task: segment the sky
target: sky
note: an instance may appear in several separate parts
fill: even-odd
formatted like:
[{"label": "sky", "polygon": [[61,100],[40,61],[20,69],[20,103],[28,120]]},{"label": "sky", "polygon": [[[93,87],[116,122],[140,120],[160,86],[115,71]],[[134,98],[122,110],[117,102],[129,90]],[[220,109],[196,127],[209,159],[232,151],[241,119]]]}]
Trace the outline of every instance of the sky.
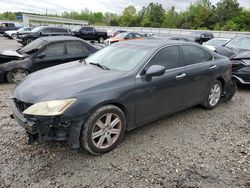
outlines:
[{"label": "sky", "polygon": [[[46,14],[46,8],[49,14],[59,14],[65,11],[80,11],[86,8],[94,12],[111,12],[121,14],[124,8],[130,5],[134,5],[138,11],[144,6],[147,6],[151,2],[157,3],[161,3],[165,9],[168,9],[174,5],[177,11],[185,10],[187,6],[191,3],[197,0],[0,0],[0,12],[10,11],[15,12],[19,11],[24,12],[37,13]],[[241,6],[245,8],[250,9],[250,0],[238,0]],[[220,0],[211,0],[212,3],[215,4]]]}]

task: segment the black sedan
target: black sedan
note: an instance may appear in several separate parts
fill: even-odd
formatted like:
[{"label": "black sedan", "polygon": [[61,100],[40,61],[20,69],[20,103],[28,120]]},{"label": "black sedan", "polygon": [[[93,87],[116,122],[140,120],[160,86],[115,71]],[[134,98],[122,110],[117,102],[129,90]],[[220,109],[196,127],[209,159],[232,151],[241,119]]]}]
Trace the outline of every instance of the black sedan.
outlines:
[{"label": "black sedan", "polygon": [[27,32],[17,33],[17,42],[18,42],[25,46],[26,45],[30,43],[36,39],[41,37],[52,36],[72,36],[73,34],[69,29],[60,27],[44,26],[39,26],[41,27],[37,27],[31,30],[31,32]]},{"label": "black sedan", "polygon": [[237,83],[244,84],[250,84],[250,35],[243,35],[234,38],[224,45],[215,49],[216,52],[222,55],[224,55],[231,59],[232,66],[232,70],[233,78]]},{"label": "black sedan", "polygon": [[49,68],[30,75],[22,83],[18,85],[13,93],[11,104],[14,118],[27,130],[30,141],[61,140],[68,140],[74,149],[82,146],[91,153],[96,155],[105,153],[115,148],[122,139],[124,132],[178,111],[201,104],[208,109],[213,109],[218,105],[222,97],[232,98],[233,94],[229,93],[231,86],[231,66],[228,59],[204,48],[197,44],[187,43],[178,41],[140,40],[114,44],[97,52],[80,63],[74,62]]},{"label": "black sedan", "polygon": [[6,81],[10,83],[18,83],[26,77],[29,73],[34,72],[38,70],[56,65],[69,62],[76,60],[82,59],[93,53],[97,51],[95,47],[88,43],[83,40],[76,37],[64,36],[56,37],[44,37],[37,39],[26,46],[16,51],[5,51],[0,54],[0,82]]}]

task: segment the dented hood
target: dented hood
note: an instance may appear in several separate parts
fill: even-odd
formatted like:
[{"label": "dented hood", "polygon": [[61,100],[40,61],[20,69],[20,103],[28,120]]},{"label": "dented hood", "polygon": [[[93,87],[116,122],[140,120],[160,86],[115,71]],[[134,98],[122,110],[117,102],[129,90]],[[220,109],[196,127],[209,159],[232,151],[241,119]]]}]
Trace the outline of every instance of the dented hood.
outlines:
[{"label": "dented hood", "polygon": [[36,103],[42,101],[75,97],[86,93],[90,90],[99,86],[112,80],[116,80],[126,73],[122,72],[109,70],[104,70],[100,68],[93,65],[86,65],[82,64],[77,61],[53,67],[39,71],[30,75],[20,84],[16,88],[13,94],[13,97],[24,102],[31,103]]},{"label": "dented hood", "polygon": [[220,54],[221,55],[223,55],[231,59],[250,59],[250,50],[240,49],[235,48],[231,48],[224,46],[220,46],[222,47],[216,47],[216,52]]},{"label": "dented hood", "polygon": [[8,50],[6,51],[4,51],[0,53],[1,56],[14,57],[20,57],[18,58],[23,57],[25,57],[23,55],[16,52],[17,51],[12,51]]},{"label": "dented hood", "polygon": [[18,53],[15,51],[2,51],[4,52],[0,52],[0,64],[1,64],[14,60],[18,60],[24,58],[24,55],[22,55]]}]

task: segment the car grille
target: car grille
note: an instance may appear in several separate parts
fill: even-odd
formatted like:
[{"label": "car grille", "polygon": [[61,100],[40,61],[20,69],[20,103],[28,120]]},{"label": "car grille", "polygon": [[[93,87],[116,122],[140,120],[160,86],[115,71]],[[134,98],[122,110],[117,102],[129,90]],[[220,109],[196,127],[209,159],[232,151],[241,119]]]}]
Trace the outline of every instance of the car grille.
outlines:
[{"label": "car grille", "polygon": [[30,103],[26,103],[21,101],[17,99],[14,99],[14,102],[17,108],[20,112],[23,112],[24,111],[32,105],[34,105]]},{"label": "car grille", "polygon": [[245,67],[245,65],[241,62],[233,62],[232,65],[232,70],[237,70],[243,67]]}]

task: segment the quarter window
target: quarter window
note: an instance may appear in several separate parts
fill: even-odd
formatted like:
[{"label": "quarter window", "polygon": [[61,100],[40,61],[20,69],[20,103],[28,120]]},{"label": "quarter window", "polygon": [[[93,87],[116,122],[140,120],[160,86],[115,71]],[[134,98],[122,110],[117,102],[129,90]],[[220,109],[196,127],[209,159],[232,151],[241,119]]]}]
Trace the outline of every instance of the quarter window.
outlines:
[{"label": "quarter window", "polygon": [[194,46],[190,46],[186,45],[187,46],[182,46],[184,59],[185,63],[185,65],[190,65],[199,63],[204,62],[211,60],[212,60],[212,56],[206,52],[202,49]]},{"label": "quarter window", "polygon": [[167,47],[162,49],[155,54],[154,56],[150,61],[147,66],[147,68],[151,66],[152,65],[161,65],[165,67],[166,69],[170,69],[177,68],[183,66],[183,62],[180,54],[179,47],[177,46],[170,46],[172,47]]}]

